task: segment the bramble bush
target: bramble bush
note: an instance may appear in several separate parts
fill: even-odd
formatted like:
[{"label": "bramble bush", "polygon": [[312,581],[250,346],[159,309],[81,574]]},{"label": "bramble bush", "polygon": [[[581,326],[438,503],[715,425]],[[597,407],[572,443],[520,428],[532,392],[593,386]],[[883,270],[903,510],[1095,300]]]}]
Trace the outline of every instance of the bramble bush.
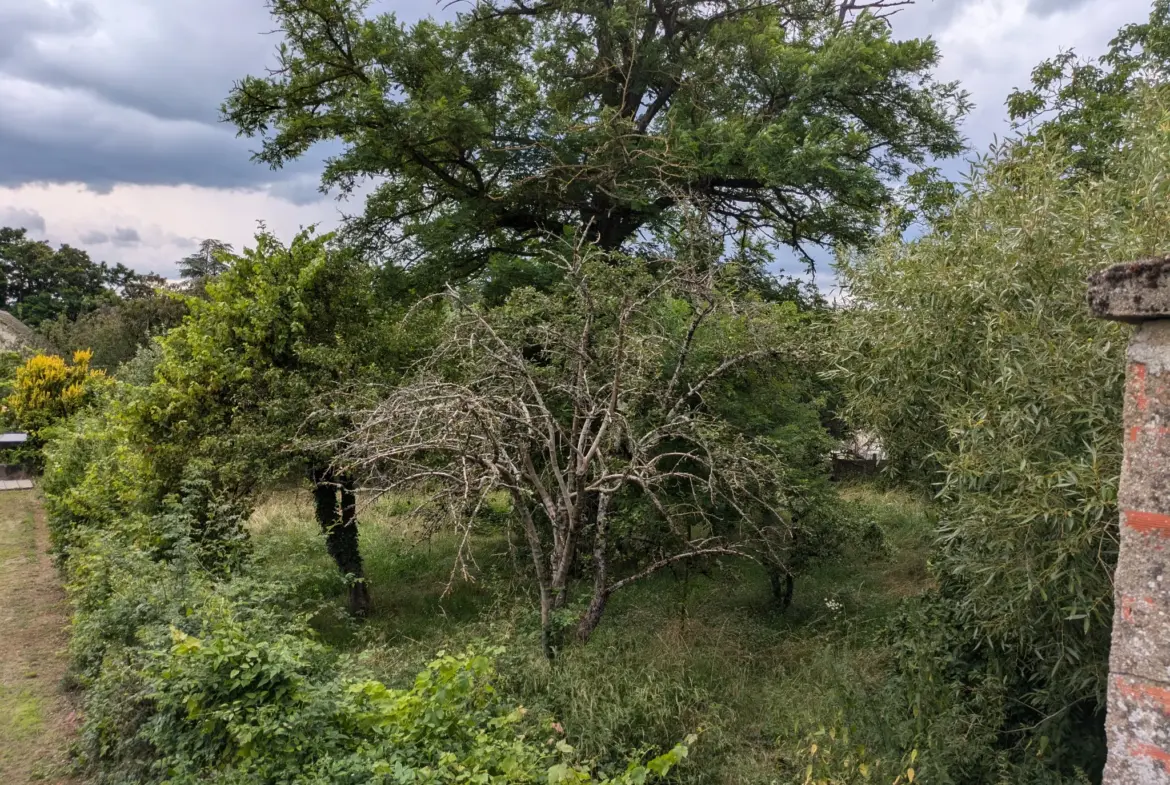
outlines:
[{"label": "bramble bush", "polygon": [[241,526],[248,511],[238,497],[219,494],[211,468],[191,460],[177,488],[158,481],[148,446],[135,441],[133,399],[141,389],[112,381],[93,406],[56,428],[48,448],[44,489],[54,543],[62,562],[73,614],[70,650],[76,679],[85,689],[85,718],[77,748],[80,762],[97,783],[365,783],[643,783],[664,775],[688,754],[685,743],[647,761],[640,757],[622,769],[605,774],[563,742],[545,742],[551,721],[503,703],[492,686],[497,649],[439,655],[408,689],[393,689],[366,676],[355,662],[318,641],[308,624],[309,613],[280,574],[258,569]]}]

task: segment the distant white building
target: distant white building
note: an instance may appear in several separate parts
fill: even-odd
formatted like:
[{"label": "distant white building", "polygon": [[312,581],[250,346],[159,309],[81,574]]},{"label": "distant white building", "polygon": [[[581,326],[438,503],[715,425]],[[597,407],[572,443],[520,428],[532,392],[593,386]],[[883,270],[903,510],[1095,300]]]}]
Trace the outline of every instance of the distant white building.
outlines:
[{"label": "distant white building", "polygon": [[841,442],[832,454],[834,458],[843,459],[850,459],[868,461],[882,461],[888,458],[879,438],[874,434],[857,431],[847,440]]},{"label": "distant white building", "polygon": [[850,438],[840,443],[831,454],[833,479],[840,479],[873,475],[881,470],[887,459],[887,454],[878,437],[873,434],[862,432],[855,432]]}]

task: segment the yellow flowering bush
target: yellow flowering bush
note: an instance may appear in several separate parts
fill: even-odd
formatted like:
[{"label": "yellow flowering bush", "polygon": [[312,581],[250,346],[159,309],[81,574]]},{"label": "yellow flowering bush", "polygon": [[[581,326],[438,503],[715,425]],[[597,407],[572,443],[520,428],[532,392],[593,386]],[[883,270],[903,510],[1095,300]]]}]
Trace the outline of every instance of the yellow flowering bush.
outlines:
[{"label": "yellow flowering bush", "polygon": [[17,370],[12,391],[5,401],[10,417],[18,428],[35,435],[45,428],[69,416],[84,406],[95,387],[95,382],[105,378],[104,372],[90,369],[92,352],[84,350],[73,353],[71,365],[61,356],[40,354],[31,358]]}]

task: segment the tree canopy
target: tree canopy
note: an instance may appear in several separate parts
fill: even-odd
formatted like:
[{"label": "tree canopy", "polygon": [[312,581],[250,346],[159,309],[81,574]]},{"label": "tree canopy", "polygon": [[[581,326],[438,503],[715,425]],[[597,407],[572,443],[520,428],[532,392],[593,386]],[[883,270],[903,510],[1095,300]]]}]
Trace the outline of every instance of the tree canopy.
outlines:
[{"label": "tree canopy", "polygon": [[328,247],[331,236],[303,232],[286,246],[269,233],[258,234],[255,246],[232,258],[224,273],[208,284],[206,299],[190,298],[188,319],[165,336],[142,420],[161,445],[160,454],[172,454],[179,464],[195,453],[216,457],[223,471],[237,471],[245,485],[272,472],[278,474],[303,458],[285,450],[308,413],[315,392],[351,380],[376,369],[380,346],[374,325],[375,311],[367,268],[345,251]]},{"label": "tree canopy", "polygon": [[273,0],[271,10],[284,35],[275,72],[238,81],[222,111],[242,134],[263,139],[257,159],[279,168],[322,141],[341,140],[345,149],[328,161],[321,185],[347,194],[366,181],[375,183],[362,215],[349,222],[350,237],[394,262],[421,270],[424,287],[478,273],[496,261],[530,257],[542,238],[583,230],[603,249],[626,248],[670,224],[681,201],[703,201],[722,230],[803,249],[810,244],[861,243],[869,237],[892,193],[892,182],[932,158],[953,155],[962,148],[955,122],[966,109],[966,97],[955,84],[939,84],[930,75],[939,53],[930,40],[894,41],[880,12],[901,2],[843,3],[821,0],[782,2],[671,0],[497,0],[479,3],[447,24],[425,19],[407,27],[389,13],[370,17],[368,0]]},{"label": "tree canopy", "polygon": [[72,320],[102,304],[116,301],[120,293],[128,289],[137,290],[148,284],[140,275],[120,264],[109,266],[103,262],[94,262],[84,250],[65,245],[54,250],[48,242],[32,240],[23,228],[0,227],[0,307],[33,327],[62,315]]},{"label": "tree canopy", "polygon": [[212,238],[201,241],[198,250],[180,260],[178,266],[182,278],[198,280],[213,277],[220,274],[226,270],[228,266],[224,259],[231,256],[232,250],[232,245]]},{"label": "tree canopy", "polygon": [[1138,87],[1161,83],[1170,71],[1170,0],[1155,0],[1148,21],[1124,25],[1111,42],[1107,53],[1098,60],[1079,58],[1074,51],[1068,50],[1039,64],[1032,72],[1030,88],[1014,90],[1008,101],[1009,115],[1032,140],[1047,136],[1059,138],[1071,154],[1070,169],[1082,175],[1100,176],[1112,155],[1117,152],[1131,126],[1128,119],[1139,102]]},{"label": "tree canopy", "polygon": [[188,298],[179,293],[167,291],[159,285],[164,280],[156,276],[143,276],[135,286],[124,288],[122,298],[103,303],[71,320],[64,313],[51,322],[43,322],[39,329],[56,348],[67,353],[80,350],[92,351],[92,367],[111,372],[130,360],[155,337],[180,324],[188,311]]}]

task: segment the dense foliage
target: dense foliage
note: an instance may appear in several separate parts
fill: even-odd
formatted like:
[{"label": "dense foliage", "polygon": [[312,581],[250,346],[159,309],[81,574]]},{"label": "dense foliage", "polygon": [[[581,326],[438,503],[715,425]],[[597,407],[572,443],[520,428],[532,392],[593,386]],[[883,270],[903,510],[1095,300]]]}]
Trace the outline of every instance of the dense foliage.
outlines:
[{"label": "dense foliage", "polygon": [[26,362],[26,358],[18,351],[0,351],[0,400],[6,400],[11,393],[15,380],[17,370]]},{"label": "dense foliage", "polygon": [[216,526],[239,515],[238,499],[224,499],[206,479],[207,465],[193,460],[178,487],[162,486],[152,452],[134,444],[136,402],[149,391],[117,382],[107,389],[103,407],[76,416],[50,447],[44,485],[55,544],[63,560],[74,615],[71,648],[78,677],[88,689],[80,749],[83,761],[101,782],[238,783],[435,782],[639,782],[664,774],[687,754],[683,745],[643,764],[636,761],[608,777],[575,758],[568,745],[546,746],[531,738],[539,721],[500,703],[491,686],[493,652],[455,656],[441,654],[409,689],[394,690],[365,676],[359,667],[314,640],[302,610],[278,575],[257,572],[234,526]]},{"label": "dense foliage", "polygon": [[65,353],[83,350],[92,352],[91,364],[96,368],[111,372],[130,360],[155,337],[180,324],[188,310],[187,299],[177,295],[143,286],[141,291],[131,291],[115,301],[106,303],[73,319],[62,314],[54,321],[43,322],[39,329],[48,341]]},{"label": "dense foliage", "polygon": [[0,308],[9,311],[32,328],[61,316],[72,319],[103,304],[116,301],[122,292],[139,290],[146,285],[142,277],[120,264],[111,267],[103,263],[93,262],[85,251],[64,245],[55,250],[46,242],[28,239],[26,230],[20,228],[0,227]]},{"label": "dense foliage", "polygon": [[485,272],[489,276],[539,274],[524,262],[548,236],[576,229],[607,250],[629,249],[647,234],[670,225],[688,199],[706,202],[727,233],[792,245],[864,242],[892,197],[888,181],[922,166],[926,158],[953,155],[961,148],[955,123],[966,107],[958,87],[930,78],[939,53],[930,40],[895,41],[880,14],[885,2],[866,3],[866,12],[850,11],[854,4],[809,0],[788,3],[562,0],[547,2],[479,2],[447,24],[428,19],[406,26],[389,14],[371,15],[367,0],[276,0],[272,12],[285,37],[275,72],[238,82],[223,112],[244,134],[263,137],[259,160],[277,167],[304,154],[316,141],[339,140],[346,146],[326,167],[322,186],[348,192],[367,179],[378,183],[350,236],[392,264],[422,270],[424,287]]},{"label": "dense foliage", "polygon": [[258,236],[254,247],[231,259],[229,268],[207,284],[206,297],[188,300],[189,316],[159,342],[160,356],[143,413],[144,438],[158,446],[160,463],[182,465],[193,453],[213,459],[226,484],[245,488],[300,467],[305,458],[285,449],[309,414],[314,391],[378,371],[388,351],[375,322],[375,301],[368,269],[353,255],[329,246],[329,235],[300,234],[287,247],[267,232]]},{"label": "dense foliage", "polygon": [[1078,176],[1094,177],[1104,174],[1111,158],[1126,140],[1130,127],[1129,119],[1138,103],[1141,88],[1163,83],[1170,65],[1170,1],[1154,0],[1148,21],[1124,25],[1111,42],[1108,52],[1098,60],[1082,59],[1070,49],[1038,65],[1033,71],[1031,88],[1014,91],[1008,101],[1009,115],[1032,141],[1045,140],[1045,144],[1059,144],[1068,150],[1068,170]]},{"label": "dense foliage", "polygon": [[1071,158],[1058,137],[1047,148],[1033,143],[1025,155],[1008,145],[977,166],[965,195],[919,239],[908,243],[893,238],[872,255],[847,259],[840,269],[858,306],[844,318],[840,374],[850,388],[854,416],[880,433],[895,455],[937,487],[941,519],[937,570],[940,586],[929,636],[908,635],[906,656],[915,662],[914,684],[965,685],[963,701],[938,692],[921,709],[928,720],[933,711],[963,712],[987,742],[982,765],[969,750],[964,782],[984,782],[1006,757],[1015,764],[1040,763],[1067,774],[1076,766],[1099,767],[1112,598],[1110,581],[1115,554],[1125,328],[1090,318],[1085,303],[1086,276],[1105,265],[1162,252],[1170,241],[1164,172],[1170,161],[1167,127],[1170,105],[1161,91],[1142,94],[1123,131],[1130,142],[1110,158],[1105,174],[1095,179],[1065,179]]}]

